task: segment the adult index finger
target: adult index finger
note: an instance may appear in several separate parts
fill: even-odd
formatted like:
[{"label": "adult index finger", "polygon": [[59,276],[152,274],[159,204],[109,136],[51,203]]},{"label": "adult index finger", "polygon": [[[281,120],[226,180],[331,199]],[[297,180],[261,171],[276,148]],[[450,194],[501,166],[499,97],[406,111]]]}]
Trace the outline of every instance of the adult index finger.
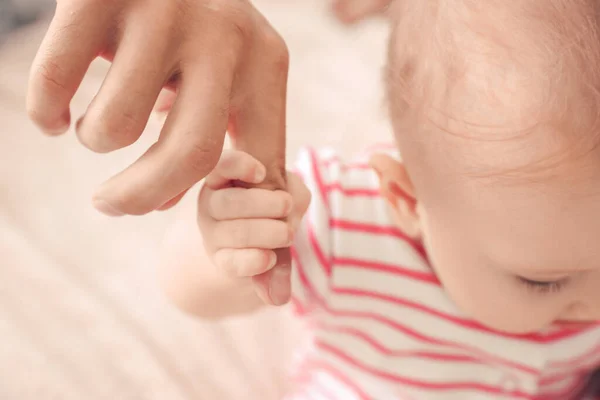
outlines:
[{"label": "adult index finger", "polygon": [[[252,49],[247,53],[249,57],[242,78],[245,85],[235,96],[232,103],[231,118],[232,133],[234,146],[249,153],[260,161],[267,169],[266,179],[256,187],[272,189],[286,189],[285,154],[286,116],[286,99],[289,58],[287,47],[279,35],[264,21],[264,28],[256,34]],[[274,268],[260,275],[252,277],[261,298],[268,298],[273,305],[286,304],[291,294],[290,276],[291,256],[288,248],[276,249],[277,263]]]}]

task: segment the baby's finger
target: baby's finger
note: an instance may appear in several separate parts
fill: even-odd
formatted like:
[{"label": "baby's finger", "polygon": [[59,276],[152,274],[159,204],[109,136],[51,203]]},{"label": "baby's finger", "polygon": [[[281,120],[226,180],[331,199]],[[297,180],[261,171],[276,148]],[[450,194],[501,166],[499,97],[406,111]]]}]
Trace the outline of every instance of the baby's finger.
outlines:
[{"label": "baby's finger", "polygon": [[241,151],[229,150],[224,152],[213,172],[206,177],[205,184],[208,187],[215,190],[225,187],[232,181],[239,181],[254,184],[260,183],[265,179],[266,173],[265,167],[257,160],[249,154]]},{"label": "baby's finger", "polygon": [[271,250],[259,249],[235,249],[226,248],[217,251],[213,257],[213,261],[218,268],[222,268],[231,276],[236,278],[245,277],[250,277],[267,271],[274,267],[277,260],[275,253]]},{"label": "baby's finger", "polygon": [[163,89],[159,95],[155,104],[154,108],[154,112],[162,114],[169,112],[173,106],[175,102],[177,95],[173,90],[167,89]]},{"label": "baby's finger", "polygon": [[250,189],[238,188],[231,188],[229,189],[217,190],[210,198],[208,208],[209,215],[216,220],[225,220],[255,218],[268,218],[279,219],[287,217],[292,209],[293,204],[291,195],[283,191],[274,191],[254,188]]},{"label": "baby's finger", "polygon": [[241,220],[221,221],[216,223],[212,231],[212,236],[211,243],[215,249],[228,248],[240,249],[247,248],[276,249],[288,247],[292,244],[293,233],[286,222],[272,219],[239,219]]}]

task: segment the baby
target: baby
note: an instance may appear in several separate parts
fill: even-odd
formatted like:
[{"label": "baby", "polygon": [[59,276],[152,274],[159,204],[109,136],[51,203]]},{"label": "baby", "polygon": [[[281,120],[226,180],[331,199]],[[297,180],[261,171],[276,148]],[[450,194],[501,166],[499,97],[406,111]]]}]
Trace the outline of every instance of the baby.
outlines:
[{"label": "baby", "polygon": [[[245,152],[225,152],[216,170],[207,178],[199,198],[198,221],[205,250],[185,232],[175,229],[168,238],[164,265],[165,285],[171,298],[182,308],[206,319],[250,312],[264,303],[254,292],[249,278],[274,266],[276,249],[292,245],[293,266],[273,277],[286,283],[291,277],[294,309],[300,317],[309,319],[315,341],[301,372],[303,379],[289,399],[397,400],[416,399],[581,399],[590,375],[600,364],[600,198],[600,5],[595,0],[487,0],[425,1],[397,0],[391,13],[392,27],[387,74],[388,99],[397,146],[372,152],[347,164],[332,151],[302,151],[295,171],[289,173],[289,192],[241,188],[237,183],[257,184],[264,178],[265,168]],[[286,301],[276,289],[269,294],[274,304]]]}]

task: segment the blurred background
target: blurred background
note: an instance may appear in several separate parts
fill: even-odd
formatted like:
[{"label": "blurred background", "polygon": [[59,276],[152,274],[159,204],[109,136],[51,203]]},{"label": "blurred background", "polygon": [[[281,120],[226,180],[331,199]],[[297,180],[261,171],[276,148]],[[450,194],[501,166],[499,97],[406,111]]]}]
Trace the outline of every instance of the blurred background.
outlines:
[{"label": "blurred background", "polygon": [[[194,399],[278,399],[285,390],[285,377],[295,346],[304,336],[285,308],[267,310],[251,317],[212,324],[196,321],[180,314],[163,300],[156,281],[157,248],[175,210],[133,218],[110,219],[94,211],[89,198],[100,183],[132,162],[154,141],[161,126],[153,119],[138,144],[109,155],[95,155],[79,145],[72,132],[58,138],[43,137],[23,114],[28,70],[51,16],[54,0],[0,0],[0,400],[58,399],[165,400]],[[300,145],[334,145],[349,154],[372,142],[389,139],[381,80],[387,32],[385,21],[374,19],[349,28],[339,25],[331,15],[327,0],[256,0],[256,5],[287,40],[292,59],[288,94],[289,161]],[[94,63],[72,104],[73,115],[81,115],[100,85],[109,65],[101,60]],[[197,190],[189,193],[183,202],[193,203]]]}]

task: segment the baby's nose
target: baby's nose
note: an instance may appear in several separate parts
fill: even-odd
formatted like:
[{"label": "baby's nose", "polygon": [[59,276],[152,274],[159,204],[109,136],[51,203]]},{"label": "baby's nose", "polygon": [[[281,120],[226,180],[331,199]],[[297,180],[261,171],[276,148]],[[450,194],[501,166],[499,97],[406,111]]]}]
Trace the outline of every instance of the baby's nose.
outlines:
[{"label": "baby's nose", "polygon": [[596,305],[592,306],[591,304],[582,302],[576,302],[571,304],[570,304],[560,316],[558,320],[565,321],[582,322],[586,322],[600,320],[600,303]]}]

